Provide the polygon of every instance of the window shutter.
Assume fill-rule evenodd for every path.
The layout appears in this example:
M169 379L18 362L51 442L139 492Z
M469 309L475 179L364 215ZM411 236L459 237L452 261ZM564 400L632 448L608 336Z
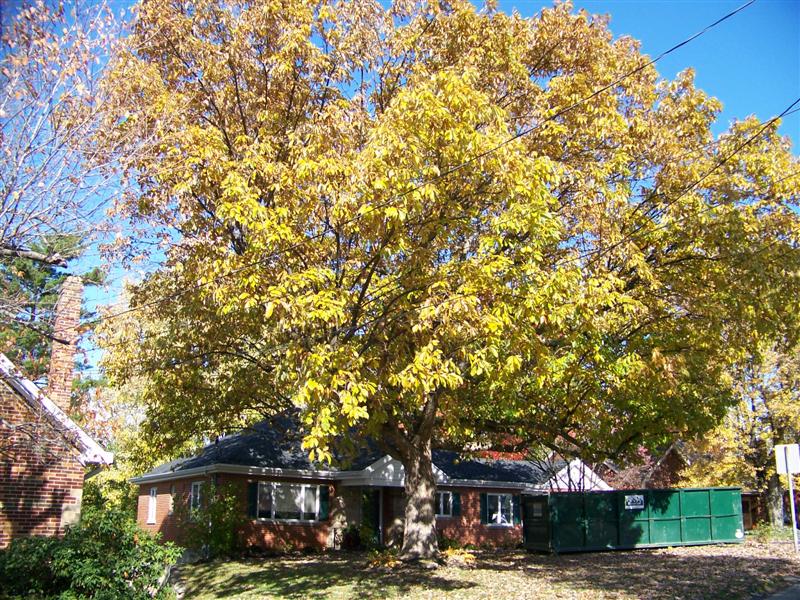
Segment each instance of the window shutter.
M486 493L480 493L480 518L482 524L488 524L488 501Z
M521 514L521 495L514 495L512 498L513 524L518 525L522 523Z
M461 516L461 501L459 492L452 492L452 516Z
M248 516L251 518L257 518L258 492L258 482L248 482Z
M328 520L329 516L330 494L329 486L327 484L319 486L319 515L318 517L320 521Z

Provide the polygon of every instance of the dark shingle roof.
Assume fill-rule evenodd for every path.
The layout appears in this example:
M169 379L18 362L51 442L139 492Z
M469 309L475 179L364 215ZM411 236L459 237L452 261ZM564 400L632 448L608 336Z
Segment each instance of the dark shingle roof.
M301 446L302 437L295 418L278 417L270 421L265 421L234 435L205 446L196 456L175 460L161 465L142 476L161 475L220 464L254 467L310 471L314 470L337 471L337 467L312 463ZM546 482L567 463L562 461L558 463L542 464L529 461L479 459L464 457L455 452L435 449L432 462L450 478L457 479L538 484ZM343 463L343 468L350 470L362 470L385 455L374 443L368 442L358 454Z
M549 463L520 460L499 460L472 458L464 457L455 452L436 449L433 453L433 463L449 477L453 479L512 482L518 483L541 484L547 482L559 471L568 464L564 461L558 461Z
M271 421L265 421L234 435L220 439L216 442L205 446L199 453L192 457L179 459L163 464L148 472L145 476L174 472L220 464L299 470L311 470L320 469L319 465L312 464L307 454L301 447L302 437L294 420L286 417L278 417ZM323 470L332 470L329 466Z

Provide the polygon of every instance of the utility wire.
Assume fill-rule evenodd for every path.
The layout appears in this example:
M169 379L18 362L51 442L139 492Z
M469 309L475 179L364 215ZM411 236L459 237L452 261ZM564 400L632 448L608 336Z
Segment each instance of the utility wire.
M800 177L800 169L792 173L771 182L767 185L752 191L751 194L757 194L768 191L770 187L784 181ZM474 292L460 293L449 296L439 301L438 306L460 299L474 297ZM393 318L420 311L426 308L430 308L430 304L414 306L403 309L392 315ZM129 345L129 341L126 340L102 345L103 349L109 349ZM161 332L147 333L137 338L138 343L157 337ZM750 257L765 251L775 245L774 241L763 246L751 254ZM368 327L383 317L379 317L363 323L358 324L358 328ZM706 208L698 214L702 214L720 206L714 205ZM277 351L286 344L282 344L275 348L268 348L263 351ZM511 294L509 290L504 294L525 299L525 296ZM446 280L460 273L452 273L444 276ZM363 305L365 306L379 299L372 298ZM427 282L429 286L440 278L434 278ZM340 332L351 327L338 328ZM683 218L674 222L679 223ZM274 298L274 302L281 298Z
M735 156L742 150L757 139L776 121L789 114L796 105L800 103L800 96L780 114L767 121L757 132L745 140L719 161L712 168L683 189L679 195L667 202L665 207L660 210L661 215L665 214L665 211L674 205ZM632 241L634 236L648 224L653 222L647 218L642 224L620 240L607 247L590 251L555 265L557 267L567 263L582 260L591 256L600 257L607 254L627 241ZM657 231L668 226L669 222L656 225L650 232ZM710 205L698 214L702 214L713 209L717 205ZM681 222L681 218L674 222Z
M415 192L428 185L437 182L503 148L514 141L539 129L546 123L552 121L612 88L696 39L753 4L757 0L749 0L696 33L671 47L652 59L626 73L612 82L599 88L587 96L562 109L531 126L522 130L495 146L482 152L399 194L393 195L385 201L372 206L355 216L340 223L339 226L345 226L361 219L368 214L386 207L395 201ZM273 252L266 256L203 282L136 306L103 317L89 324L115 319L125 315L170 301L203 288L220 279L235 275L304 246L309 243L321 239L330 232L326 230L307 237L281 250Z

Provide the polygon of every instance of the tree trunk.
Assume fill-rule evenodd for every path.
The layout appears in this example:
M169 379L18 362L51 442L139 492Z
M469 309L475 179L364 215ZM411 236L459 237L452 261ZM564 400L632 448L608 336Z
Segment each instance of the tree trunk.
M407 561L426 559L436 559L438 555L438 545L435 524L435 509L434 505L435 487L430 438L426 441L412 446L402 460L405 473L405 526L400 559Z
M773 525L783 526L784 522L783 491L779 475L773 473L769 478L767 484L767 492L766 496L767 512L768 521Z

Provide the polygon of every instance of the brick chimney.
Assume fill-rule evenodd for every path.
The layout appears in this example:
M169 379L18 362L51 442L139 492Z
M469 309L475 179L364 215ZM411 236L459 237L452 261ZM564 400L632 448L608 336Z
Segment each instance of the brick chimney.
M82 304L83 284L80 278L75 276L68 276L63 283L55 309L54 337L67 342L63 343L53 339L49 369L47 395L63 410L68 413L71 403L71 390L74 372L74 360L79 335L78 330Z

